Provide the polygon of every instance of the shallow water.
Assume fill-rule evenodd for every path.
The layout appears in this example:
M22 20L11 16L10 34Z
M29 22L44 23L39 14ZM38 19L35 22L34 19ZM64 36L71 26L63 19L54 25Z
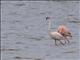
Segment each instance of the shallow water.
M1 59L4 60L54 60L79 60L79 36L79 25L80 21L79 10L79 4L80 2L76 1L63 1L59 2L49 1L21 1L23 2L17 1L2 1L1 4L1 54ZM67 26L70 30L73 36L71 40L70 38L70 43L63 46L60 43L58 47L54 45L54 40L49 37L48 32L48 28L47 30L48 23L45 19L46 16L51 16L55 18L53 19L52 20L52 30L55 31L59 25L63 24Z

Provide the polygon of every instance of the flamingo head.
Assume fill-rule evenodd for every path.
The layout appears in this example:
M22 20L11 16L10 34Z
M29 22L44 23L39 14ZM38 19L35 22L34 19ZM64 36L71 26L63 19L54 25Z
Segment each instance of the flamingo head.
M47 20L51 18L47 16L46 19Z

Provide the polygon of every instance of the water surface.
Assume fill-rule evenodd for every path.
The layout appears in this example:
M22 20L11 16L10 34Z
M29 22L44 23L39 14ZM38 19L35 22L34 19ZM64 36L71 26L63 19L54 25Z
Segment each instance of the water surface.
M2 60L54 60L79 60L79 29L80 22L79 9L79 4L80 2L76 1L61 1L57 2L51 1L21 1L2 1L1 4L1 52L2 52L1 56ZM54 40L49 37L48 32L48 28L47 30L48 23L45 19L46 16L51 16L55 18L53 19L52 20L52 31L56 31L57 27L62 24L66 25L70 30L74 38L70 39L70 43L63 46L60 43L58 47L54 45Z

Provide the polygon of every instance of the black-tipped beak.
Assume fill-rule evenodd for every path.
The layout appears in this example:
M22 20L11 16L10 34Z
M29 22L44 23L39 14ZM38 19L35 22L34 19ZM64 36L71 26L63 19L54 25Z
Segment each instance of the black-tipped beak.
M48 19L46 16L46 21Z
M50 17L46 17L46 20L50 19Z

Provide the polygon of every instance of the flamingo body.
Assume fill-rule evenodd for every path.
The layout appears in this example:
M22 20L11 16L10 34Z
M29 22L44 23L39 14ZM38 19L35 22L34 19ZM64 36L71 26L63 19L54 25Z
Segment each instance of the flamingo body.
M57 40L63 40L64 38L60 33L56 32L51 32L50 35L52 39Z

